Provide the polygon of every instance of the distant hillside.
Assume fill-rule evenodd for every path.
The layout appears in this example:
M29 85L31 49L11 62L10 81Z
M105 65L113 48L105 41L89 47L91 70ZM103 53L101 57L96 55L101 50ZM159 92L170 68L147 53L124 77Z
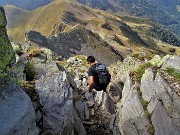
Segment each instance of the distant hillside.
M55 1L47 5L32 11L28 11L19 9L13 6L5 6L5 10L7 14L8 26L7 24L9 38L15 42L23 42L28 39L39 44L44 46L44 45L58 53L59 52L66 53L67 50L69 53L64 55L68 56L74 53L93 54L97 54L101 57L106 57L107 54L115 54L120 57L124 57L130 54L141 51L152 53L164 54L169 53L179 53L179 49L171 45L180 46L180 40L170 32L159 25L154 24L150 20L146 19L129 16L125 16L121 17L101 10L98 10L87 7L72 0L55 0ZM74 46L71 48L77 48L81 50L76 52L72 49L69 50L68 46ZM61 46L61 50L58 50L59 46ZM33 31L28 35L29 31ZM37 32L40 34L33 34ZM106 54L105 52L101 50L106 50ZM114 55L112 58L115 59ZM91 49L87 48L91 47Z
M155 22L165 25L168 28L180 36L180 32L179 28L180 24L180 15L178 12L178 5L180 5L180 1L176 0L133 0L104 0L100 2L97 3L97 0L76 0L81 3L92 7L95 8L101 9L106 11L106 10L120 14L128 13L131 15L137 16L140 17L145 17L149 18Z
M18 7L21 8L28 10L32 10L37 8L41 6L43 6L51 2L53 0L0 0L0 5L3 5L10 4Z

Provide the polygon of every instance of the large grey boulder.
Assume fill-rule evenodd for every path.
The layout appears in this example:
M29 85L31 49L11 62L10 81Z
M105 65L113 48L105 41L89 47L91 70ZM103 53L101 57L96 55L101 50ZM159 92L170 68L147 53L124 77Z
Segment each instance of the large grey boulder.
M180 121L179 119L174 120L169 117L164 107L163 108L163 104L162 102L158 102L153 112L152 117L151 119L155 129L155 131L154 135L179 135L180 133L179 123ZM179 125L174 125L175 123Z
M163 103L159 104L157 101L152 115L152 120L155 130L155 135L163 134L167 135L171 134L175 135L179 135L180 133L180 110L180 106L179 101L180 103L180 97L170 88L168 84L160 75L158 73L155 79L156 83L157 83L158 89L156 97L160 99L157 100L159 100ZM165 130L163 129L170 129L166 133L164 132ZM158 125L161 123L158 123L162 121L161 125ZM158 116L161 114L161 117ZM161 126L161 128L158 127ZM163 109L160 109L161 108Z
M38 135L38 132L36 127L35 118L35 112L32 105L31 101L27 94L18 86L14 84L11 82L6 85L6 87L2 88L1 87L0 94L0 134L3 135Z
M140 102L139 98L137 94L137 90L135 86L132 82L130 78L128 76L124 85L121 102L120 106L121 106L117 114L117 119L115 123L115 127L118 128L121 134L122 135L149 135L148 131L149 123L149 122L145 114L142 106ZM116 129L115 131L117 131Z
M40 99L40 104L44 107L42 108L43 116L43 128L46 129L52 129L55 133L56 134L70 135L73 131L73 126L72 128L73 120L73 104L72 97L73 97L72 93L72 89L69 84L67 78L66 73L64 72L57 72L56 69L54 73L53 70L51 72L47 72L46 74L41 76L39 80L36 81L36 90L39 95Z
M178 70L180 70L180 56L170 56L169 55L165 56L162 60L164 61L162 67L162 69L166 69L168 67L174 68Z

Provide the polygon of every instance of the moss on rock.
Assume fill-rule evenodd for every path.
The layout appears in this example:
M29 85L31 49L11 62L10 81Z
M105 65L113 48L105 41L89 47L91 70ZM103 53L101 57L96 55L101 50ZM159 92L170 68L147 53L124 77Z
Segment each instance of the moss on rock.
M0 79L6 78L3 76L7 73L5 73L7 68L13 59L14 55L14 52L11 45L7 35L6 28L5 29L6 24L5 13L3 8L1 6L0 9Z

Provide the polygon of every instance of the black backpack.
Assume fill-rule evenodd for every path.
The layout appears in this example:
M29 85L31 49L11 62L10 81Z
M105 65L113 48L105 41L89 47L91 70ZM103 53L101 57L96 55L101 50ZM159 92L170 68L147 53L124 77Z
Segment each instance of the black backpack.
M103 64L98 63L97 65L96 63L95 72L96 72L99 79L99 82L101 86L107 86L109 83L111 79L111 76L107 69L105 65Z

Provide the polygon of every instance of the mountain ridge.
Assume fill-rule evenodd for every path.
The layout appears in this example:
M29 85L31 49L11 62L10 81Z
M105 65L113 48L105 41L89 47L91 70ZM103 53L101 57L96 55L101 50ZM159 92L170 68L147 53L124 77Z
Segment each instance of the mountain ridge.
M73 27L74 28L78 25L82 27L86 30L93 33L102 43L100 44L105 44L109 45L116 50L124 57L129 54L134 53L137 51L141 51L161 53L170 53L169 49L174 47L167 44L179 45L179 40L172 34L165 30L160 26L153 23L147 19L142 19L137 17L125 16L123 17L116 15L100 10L90 8L71 0L67 1L62 1L57 0L47 5L32 11L26 12L24 22L18 22L14 22L13 26L8 25L8 32L10 39L16 42L24 42L26 37L24 33L28 33L28 31L36 31L40 33L47 38L57 37L59 38L58 34L62 34L69 35L65 33L67 33L70 31L74 31ZM12 22L12 16L16 18L17 14L8 14L8 8L4 7L7 13L7 18L9 22ZM15 27L16 23L20 26ZM87 40L80 37L81 40ZM177 52L178 54L178 48L176 48ZM86 45L88 42L85 42ZM69 39L70 41L73 39Z
M45 5L50 3L51 2L53 1L51 0L17 0L19 1L15 0L17 1L13 0L1 0L0 3L0 5L4 6L4 5L8 4L16 6L23 9L29 10L33 10L37 8Z
M95 4L98 2L95 0L76 0L79 2L83 4L94 8L98 8L106 11L110 10L111 12L123 15L124 13L127 14L127 13L131 15L142 17L147 17L156 22L166 26L166 28L168 28L177 34L180 35L179 29L178 27L180 24L180 16L176 10L176 6L180 5L179 2L174 0L173 2L171 1L170 3L174 3L170 6L162 5L163 2L159 0L158 2L153 0L137 0L133 1L129 0L115 0L111 1L109 0L105 0L102 2L98 4ZM171 8L174 8L174 10L172 9L171 11Z

